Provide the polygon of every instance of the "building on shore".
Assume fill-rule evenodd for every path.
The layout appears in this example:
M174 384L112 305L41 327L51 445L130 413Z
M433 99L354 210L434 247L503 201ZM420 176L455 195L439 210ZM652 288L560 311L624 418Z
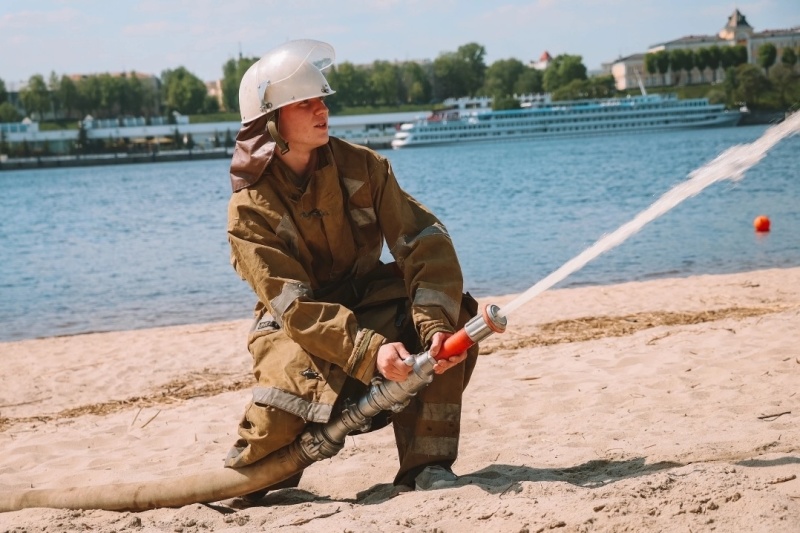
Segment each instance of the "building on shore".
M759 48L767 43L774 45L777 50L776 64L780 62L784 49L792 49L797 52L800 47L800 26L788 29L770 30L756 32L739 10L735 9L722 29L716 35L692 35L650 46L646 52L633 54L604 65L604 71L614 76L617 90L634 89L641 86L648 87L655 87L667 85L674 85L675 75L671 70L663 75L660 73L650 74L645 67L645 55L664 51L668 52L678 49L695 51L713 46L724 47L743 45L746 49L748 63L757 64ZM708 67L702 70L695 67L685 76L680 76L679 81L682 84L720 79L723 74Z

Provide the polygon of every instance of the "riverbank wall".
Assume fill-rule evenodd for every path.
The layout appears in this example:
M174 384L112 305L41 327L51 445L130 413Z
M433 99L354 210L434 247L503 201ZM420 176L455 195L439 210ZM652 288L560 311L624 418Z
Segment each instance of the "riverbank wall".
M130 164L138 164L220 159L231 159L233 152L233 148L221 148L217 149L193 150L167 150L149 153L122 153L61 156L43 156L23 158L0 158L0 171L45 169L50 168L62 168ZM389 142L381 142L369 141L362 144L374 149L385 149L390 147Z
M205 150L181 150L131 154L123 153L78 155L70 156L44 156L24 158L11 158L0 160L0 170L25 170L51 168L64 168L75 167L149 163L217 159L229 159L232 155L233 148L227 149Z

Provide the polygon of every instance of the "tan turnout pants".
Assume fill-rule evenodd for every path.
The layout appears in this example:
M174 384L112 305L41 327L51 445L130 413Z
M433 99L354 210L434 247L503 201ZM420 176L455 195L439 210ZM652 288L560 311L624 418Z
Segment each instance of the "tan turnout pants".
M432 383L412 399L401 413L382 413L374 418L371 430L379 429L390 422L393 426L399 459L399 468L394 483L412 486L414 478L425 465L436 464L450 467L457 458L460 430L462 396L477 361L478 347L473 345L465 362L443 373L435 376ZM343 401L349 398L355 399L367 392L367 386L347 376L339 369L307 353L278 329L266 335L251 335L249 348L254 359L254 374L259 382L261 376L276 372L288 372L288 368L308 368L316 370L338 394L331 416L336 417ZM226 466L235 468L248 465L289 444L302 432L308 422L302 418L276 407L251 401L238 427L239 438L226 459ZM420 353L422 349L411 322L408 304L396 300L355 310L360 326L374 330L392 341L402 342L410 353ZM464 295L458 326L462 327L477 311L477 303L470 295ZM321 392L303 384L291 392L309 401L319 400ZM294 485L300 480L297 475Z

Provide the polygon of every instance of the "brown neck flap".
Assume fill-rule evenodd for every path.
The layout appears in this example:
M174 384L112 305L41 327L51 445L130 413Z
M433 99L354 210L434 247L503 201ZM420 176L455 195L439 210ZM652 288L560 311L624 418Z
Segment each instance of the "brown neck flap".
M249 124L242 126L237 135L230 168L231 187L234 192L255 184L261 177L274 155L276 144L266 128L267 122L267 117L263 116Z

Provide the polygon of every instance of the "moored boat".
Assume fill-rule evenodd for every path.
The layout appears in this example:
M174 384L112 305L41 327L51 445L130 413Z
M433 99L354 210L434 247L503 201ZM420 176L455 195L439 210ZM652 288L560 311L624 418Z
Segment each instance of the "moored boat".
M487 105L488 99L462 99L451 101L451 105L426 117L400 126L391 143L393 148L436 145L468 142L575 136L703 127L733 126L739 123L741 112L726 110L722 104L712 104L705 98L679 99L673 94L647 94L620 98L553 101L546 96L521 100L521 109L494 111Z

